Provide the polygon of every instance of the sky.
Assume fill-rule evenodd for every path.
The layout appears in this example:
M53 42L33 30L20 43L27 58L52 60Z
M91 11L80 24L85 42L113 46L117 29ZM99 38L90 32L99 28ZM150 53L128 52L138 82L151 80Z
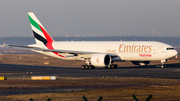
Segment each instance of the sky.
M32 36L32 32L27 14L27 12L34 12L37 17L52 37L53 36L83 36L81 37L88 36L149 36L166 37L164 36L180 37L180 0L0 0L0 37L4 37L15 36L21 37Z

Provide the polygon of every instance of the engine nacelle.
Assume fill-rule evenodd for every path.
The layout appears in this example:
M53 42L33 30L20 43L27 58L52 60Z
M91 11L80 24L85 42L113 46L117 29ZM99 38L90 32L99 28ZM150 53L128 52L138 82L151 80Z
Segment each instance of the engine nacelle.
M111 56L106 54L96 54L92 56L90 60L90 61L93 66L98 66L100 67L103 66L101 67L108 66L111 64Z
M143 65L148 65L151 61L133 61L131 62L135 65L145 66Z

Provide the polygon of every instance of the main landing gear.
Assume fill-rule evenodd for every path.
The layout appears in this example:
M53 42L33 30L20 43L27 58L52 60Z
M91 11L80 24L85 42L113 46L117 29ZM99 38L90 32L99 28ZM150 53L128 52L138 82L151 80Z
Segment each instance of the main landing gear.
M107 69L118 68L118 65L116 64L112 64L110 65L105 67L105 69Z
M91 65L90 66L90 62L89 59L86 59L86 65L82 65L81 68L84 69L95 69L95 66ZM109 68L108 69L114 68L118 68L118 65L116 64L110 64L110 65L105 67L105 69Z
M91 65L82 65L81 68L84 69L95 69L95 66Z
M86 65L82 65L81 68L84 69L95 69L95 66L91 65L90 64L90 60L88 59L86 59Z
M84 69L95 69L95 66L91 65L82 65L81 68ZM110 65L105 67L105 69L109 69L118 68L118 65L116 64L112 64Z

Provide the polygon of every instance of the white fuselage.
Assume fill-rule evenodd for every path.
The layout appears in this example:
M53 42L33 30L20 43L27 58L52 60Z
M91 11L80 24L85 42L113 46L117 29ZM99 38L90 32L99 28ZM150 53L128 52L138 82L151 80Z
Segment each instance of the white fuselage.
M115 61L119 61L123 60L128 61L148 61L159 60L168 59L174 57L176 54L177 56L177 51L171 46L167 44L159 42L153 41L73 41L62 41L58 42L53 42L52 45L54 49L59 50L81 51L86 52L94 52L98 53L112 54L120 57L114 60ZM84 54L82 54L78 56L68 57L65 56L69 56L72 54L64 53L59 53L59 54L66 57L67 58L65 58L51 52L48 52L36 51L44 54L58 58L67 59L74 59L81 60L81 56L89 58L94 54L88 54L90 55ZM33 46L45 48L47 47L43 44L34 44L28 46Z

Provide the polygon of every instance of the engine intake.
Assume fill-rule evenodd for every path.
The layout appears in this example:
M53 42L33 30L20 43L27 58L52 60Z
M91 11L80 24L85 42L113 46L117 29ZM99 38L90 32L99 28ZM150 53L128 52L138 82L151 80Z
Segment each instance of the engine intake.
M98 67L105 66L109 66L111 62L111 56L106 54L96 54L92 56L90 60L91 64L94 66L100 66Z

